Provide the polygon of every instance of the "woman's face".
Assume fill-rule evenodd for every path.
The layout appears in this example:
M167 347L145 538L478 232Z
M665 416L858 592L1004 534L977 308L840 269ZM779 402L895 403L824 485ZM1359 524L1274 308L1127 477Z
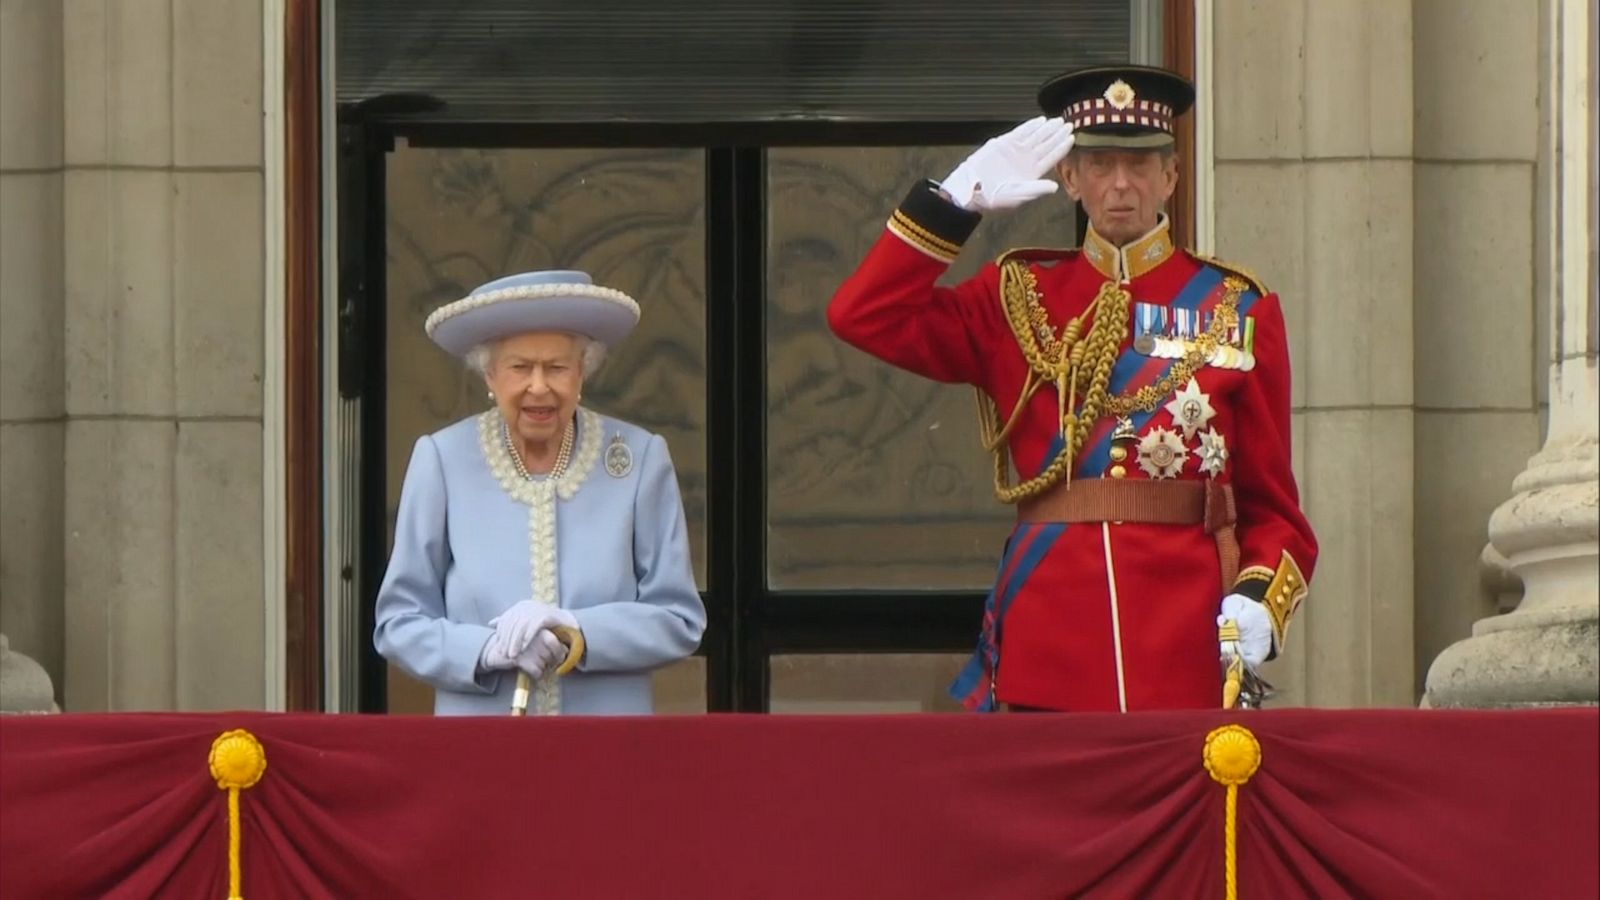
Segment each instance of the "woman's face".
M515 435L532 444L541 444L558 438L575 414L583 383L582 360L582 340L573 335L559 332L529 332L506 338L492 349L485 378L499 410Z

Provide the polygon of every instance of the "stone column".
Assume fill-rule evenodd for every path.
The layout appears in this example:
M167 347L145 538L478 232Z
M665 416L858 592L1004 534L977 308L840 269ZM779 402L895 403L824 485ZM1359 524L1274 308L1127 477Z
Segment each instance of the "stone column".
M1415 155L1414 308L1415 451L1408 461L1416 479L1414 689L1407 706L1420 698L1429 664L1450 644L1469 635L1474 621L1496 613L1496 598L1480 575L1487 519L1506 496L1506 487L1540 445L1545 333L1535 325L1548 316L1535 276L1537 179L1539 128L1539 3L1492 0L1414 0Z
M0 632L0 714L55 713L60 711L54 700L54 690L49 676L41 665L28 656L10 651L8 639Z
M1507 707L1600 703L1600 513L1600 453L1600 388L1597 384L1595 253L1595 181L1593 35L1596 24L1594 0L1544 0L1541 11L1542 108L1550 111L1541 133L1536 266L1549 299L1549 425L1543 446L1512 484L1513 496L1495 511L1489 521L1490 542L1524 584L1524 598L1514 611L1477 621L1471 637L1447 648L1434 662L1427 676L1426 706Z

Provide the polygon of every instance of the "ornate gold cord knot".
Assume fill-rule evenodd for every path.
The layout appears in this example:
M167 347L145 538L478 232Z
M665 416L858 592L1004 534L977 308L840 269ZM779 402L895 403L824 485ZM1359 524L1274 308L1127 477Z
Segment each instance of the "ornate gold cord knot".
M259 782L266 769L266 759L263 747L253 734L243 729L226 731L214 740L209 757L209 768L220 789L238 788L247 789Z
M1221 727L1212 731L1206 738L1203 755L1205 767L1213 779L1224 785L1243 785L1260 767L1262 756L1259 740L1246 728L1236 724Z

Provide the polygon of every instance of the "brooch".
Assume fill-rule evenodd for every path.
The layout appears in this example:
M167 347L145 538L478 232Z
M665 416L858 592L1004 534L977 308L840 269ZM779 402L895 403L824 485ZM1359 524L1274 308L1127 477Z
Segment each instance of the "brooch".
M605 467L608 474L616 478L623 478L633 470L633 459L631 451L625 442L621 434L617 433L613 437L605 453Z

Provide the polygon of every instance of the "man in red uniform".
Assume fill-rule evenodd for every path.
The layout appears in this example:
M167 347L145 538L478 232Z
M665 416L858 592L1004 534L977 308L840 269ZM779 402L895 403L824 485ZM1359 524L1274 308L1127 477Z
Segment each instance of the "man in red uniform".
M1277 654L1315 563L1316 541L1299 505L1290 452L1290 375L1286 331L1278 299L1245 271L1174 247L1163 208L1178 183L1172 122L1193 104L1193 86L1175 72L1119 65L1072 71L1043 84L1037 98L1045 114L985 143L941 183L919 183L890 218L885 232L830 303L829 326L846 342L899 367L942 382L971 384L979 393L984 440L996 457L996 494L1019 514L985 608L978 648L951 691L971 709L1132 710L1220 706L1219 624L1236 622L1240 654L1251 667ZM1057 191L1051 171L1087 212L1091 226L1079 251L1012 250L953 289L935 285L986 212L1006 210Z

